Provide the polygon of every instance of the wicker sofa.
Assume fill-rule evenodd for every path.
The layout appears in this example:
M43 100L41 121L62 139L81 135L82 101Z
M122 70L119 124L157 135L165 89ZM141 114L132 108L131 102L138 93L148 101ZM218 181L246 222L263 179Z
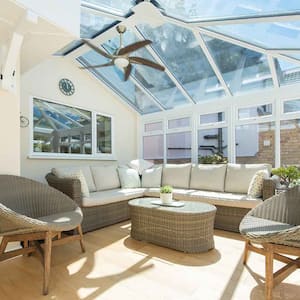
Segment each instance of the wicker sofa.
M274 194L275 186L270 177L263 180L262 198L255 198L247 195L248 187L253 177L258 170L266 170L271 171L271 166L263 164L249 165L228 164L224 165L200 165L184 164L180 165L169 164L162 166L157 166L144 170L138 179L133 169L128 169L128 177L134 175L135 182L124 183L124 175L121 179L120 169L115 165L97 167L89 166L70 169L75 170L81 169L87 184L89 195L82 195L82 180L66 175L66 168L60 168L52 169L52 172L46 175L46 179L49 185L56 188L71 197L81 208L84 216L82 226L84 232L93 230L129 219L128 200L140 197L159 197L160 186L167 184L174 186L173 195L174 200L199 201L214 204L217 208L215 223L215 228L238 232L240 221L249 210Z

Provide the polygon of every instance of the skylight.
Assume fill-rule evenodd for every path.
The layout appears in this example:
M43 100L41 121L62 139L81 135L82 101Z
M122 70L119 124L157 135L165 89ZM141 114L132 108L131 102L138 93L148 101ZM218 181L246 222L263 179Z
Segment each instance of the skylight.
M300 12L300 3L296 0L267 0L263 1L259 0L234 0L226 1L226 5L223 0L212 0L208 2L204 0L191 0L187 1L177 0L158 0L159 5L163 10L165 14L189 22L199 20L234 19L232 18L251 17L256 17L270 15L288 14L291 13Z
M119 48L119 37L115 27L123 23L128 28L123 37L124 46L140 40L150 39L153 43L129 54L150 60L165 67L164 72L141 65L134 64L128 81L124 82L124 72L115 66L104 67L85 70L91 73L142 115L200 103L212 102L245 93L264 90L300 82L300 2L296 0L287 1L281 0L258 1L248 0L230 1L212 0L208 3L203 0L184 1L174 0L155 1L87 0L81 2L82 7L81 18L81 38L91 39L91 42L109 53L114 53ZM84 66L102 64L109 61L78 40L71 43L57 53L59 55L68 55Z

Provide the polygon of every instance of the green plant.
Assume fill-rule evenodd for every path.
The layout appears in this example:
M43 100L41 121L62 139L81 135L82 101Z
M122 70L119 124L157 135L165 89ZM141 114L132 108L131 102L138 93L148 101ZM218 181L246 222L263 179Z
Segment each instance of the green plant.
M300 173L299 169L295 166L289 166L287 167L282 167L275 169L272 170L272 174L279 176L281 179L281 183L287 186L288 187L294 185L300 177Z
M200 156L198 160L200 162L198 163L207 164L218 164L227 163L227 158L223 157L221 154L212 154L214 155Z
M163 186L160 188L160 193L167 194L168 193L172 193L173 189L171 186L167 185Z

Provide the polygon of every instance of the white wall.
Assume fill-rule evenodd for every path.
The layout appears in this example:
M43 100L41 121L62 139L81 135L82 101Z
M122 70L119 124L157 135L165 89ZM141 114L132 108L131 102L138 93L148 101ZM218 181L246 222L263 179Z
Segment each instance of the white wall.
M90 75L87 71L81 70L72 63L62 58L51 58L22 75L21 80L21 111L23 115L29 116L29 103L31 96L39 97L57 101L62 103L81 107L112 115L114 118L114 132L115 152L118 163L123 164L137 157L137 113L127 106L98 81ZM108 161L80 160L33 159L28 157L30 149L30 139L29 135L30 127L21 129L21 175L38 180L43 181L46 173L50 171L52 167L58 166L108 164L113 163ZM68 78L73 81L75 88L75 94L71 96L64 96L59 90L58 83L61 78Z
M1 107L0 114L0 138L1 142L0 153L0 174L8 174L19 175L20 171L20 136L19 113L19 99L18 95L1 90L0 91L0 103Z
M79 37L80 31L80 0L63 0L65 1L57 0L17 0L22 6L29 8L34 12L40 16L63 28L69 32L73 35Z

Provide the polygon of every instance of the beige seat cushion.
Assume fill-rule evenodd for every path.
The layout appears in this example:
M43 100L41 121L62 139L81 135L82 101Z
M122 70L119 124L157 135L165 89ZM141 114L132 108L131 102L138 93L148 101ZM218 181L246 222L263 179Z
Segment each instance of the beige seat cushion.
M103 205L118 202L132 199L140 197L143 197L145 189L141 188L134 188L132 189L115 189L102 191L91 193L89 197L83 198L82 203L83 201L83 207L89 207Z
M229 164L231 163L227 164L227 171L225 181L225 192L238 193L242 193L247 194L249 186L253 176L254 176L257 171L262 170L267 170L269 175L271 171L271 165L267 164Z
M165 185L169 185L173 187L174 188L189 188L191 164L167 164L163 167L162 178L162 186Z
M122 189L123 188L137 188L141 187L141 183L138 171L134 169L125 167L119 167L118 170L119 177Z
M81 170L83 174L85 179L88 186L89 191L92 192L96 191L96 187L94 181L91 171L90 167L88 166L79 166L77 167L60 167L52 168L51 172L56 176L59 177L65 176L68 172L72 172Z
M151 187L155 188L159 188L161 185L162 170L162 166L158 166L153 168L147 169L142 172L142 187L144 187L151 188Z
M255 207L262 202L262 199L254 198L245 194L240 194L220 192L205 191L201 191L189 189L182 189L174 188L173 191L173 200L190 201L198 201L208 203L215 205L234 207L247 208L251 209L251 208ZM159 197L159 193L160 189L158 188L146 188L143 196L152 197Z
M224 186L227 164L201 164L192 166L191 173L190 188L195 189L213 191L219 191L224 192Z
M98 191L112 189L120 188L120 182L117 170L117 166L113 165L109 166L103 166L91 167L92 174L94 178L94 181L96 186L96 190Z

